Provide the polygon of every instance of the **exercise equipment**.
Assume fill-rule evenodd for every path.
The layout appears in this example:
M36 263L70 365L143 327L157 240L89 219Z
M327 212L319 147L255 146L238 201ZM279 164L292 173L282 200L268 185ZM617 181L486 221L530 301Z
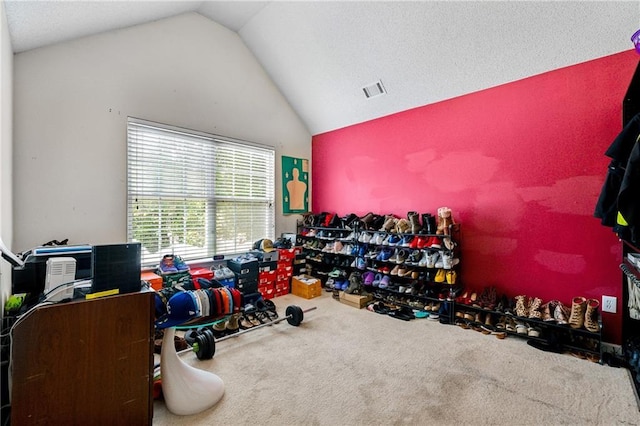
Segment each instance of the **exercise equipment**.
M241 335L267 326L271 326L286 320L291 325L296 327L300 325L304 318L304 314L318 308L314 306L303 311L299 306L293 305L286 307L285 316L235 333L216 339L215 338L211 329L204 327L199 328L194 331L187 332L188 336L187 340L193 342L192 348L178 352L178 354L191 351L195 352L198 359L203 360L211 359L215 355L216 345L218 342L237 337Z

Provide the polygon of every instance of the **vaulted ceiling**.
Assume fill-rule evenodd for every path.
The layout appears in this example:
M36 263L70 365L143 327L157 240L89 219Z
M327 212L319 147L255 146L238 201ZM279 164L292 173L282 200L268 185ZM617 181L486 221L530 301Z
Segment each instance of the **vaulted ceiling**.
M321 133L420 106L426 105L633 48L630 37L640 26L640 0L626 1L298 1L43 1L3 0L13 49L17 53L80 37L135 25L188 12L197 12L238 33L313 134ZM363 88L379 81L387 94L366 98Z

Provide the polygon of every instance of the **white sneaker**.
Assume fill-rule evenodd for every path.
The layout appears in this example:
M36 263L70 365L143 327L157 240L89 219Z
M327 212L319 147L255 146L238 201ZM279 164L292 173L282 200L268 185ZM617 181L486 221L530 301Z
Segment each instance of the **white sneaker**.
M429 261L429 255L428 251L424 250L422 252L422 256L418 263L418 266L422 267L426 267Z
M398 254L399 252L397 248L396 248L393 255L387 260L390 262L396 263L398 258Z
M438 266L438 262L440 261L441 262L440 258L440 254L437 252L432 252L428 254L427 264L427 268L442 268L442 266Z

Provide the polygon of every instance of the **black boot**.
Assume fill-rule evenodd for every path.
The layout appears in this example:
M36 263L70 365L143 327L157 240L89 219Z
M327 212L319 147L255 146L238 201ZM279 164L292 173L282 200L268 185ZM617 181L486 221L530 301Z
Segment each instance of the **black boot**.
M422 216L422 233L429 234L435 234L436 232L436 224L435 217L433 216L429 213L423 213Z

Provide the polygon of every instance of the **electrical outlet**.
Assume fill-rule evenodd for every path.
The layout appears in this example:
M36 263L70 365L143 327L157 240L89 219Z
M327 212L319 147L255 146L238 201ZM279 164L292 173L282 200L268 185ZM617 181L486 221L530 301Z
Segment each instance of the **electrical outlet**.
M616 297L608 296L604 296L603 294L602 299L602 311L605 312L612 313L616 313L617 309L617 299Z

